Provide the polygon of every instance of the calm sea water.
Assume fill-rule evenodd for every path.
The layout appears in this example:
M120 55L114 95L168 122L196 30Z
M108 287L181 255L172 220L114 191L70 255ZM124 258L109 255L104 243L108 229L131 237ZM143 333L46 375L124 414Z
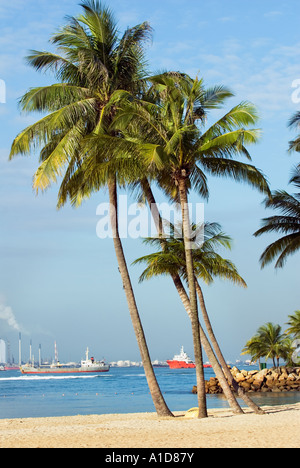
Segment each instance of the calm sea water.
M18 371L10 371L0 372L0 419L12 418L44 417L77 415L119 413L148 412L155 411L149 391L143 368L111 368L109 373L93 375L69 376L24 376ZM190 393L196 382L195 369L182 369L156 368L155 372L166 401L171 411L184 411L197 405L197 396ZM259 405L273 405L300 402L300 392L279 394L275 393L256 395L254 399ZM208 408L224 408L228 407L226 400L222 395L207 395L207 402ZM214 375L212 369L205 369L207 379Z

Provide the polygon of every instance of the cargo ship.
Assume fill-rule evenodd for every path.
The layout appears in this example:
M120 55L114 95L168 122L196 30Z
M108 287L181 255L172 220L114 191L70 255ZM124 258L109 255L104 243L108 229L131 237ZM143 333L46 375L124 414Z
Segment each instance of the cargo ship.
M166 361L170 368L172 369L191 368L195 368L195 364L192 360L184 351L184 347L182 345L180 352L180 354L174 356L172 360L168 360ZM211 368L212 366L208 363L209 364L204 364L203 368Z
M81 361L81 364L77 366L72 365L68 366L57 362L51 365L48 365L36 367L33 365L27 364L20 367L22 374L73 374L90 373L94 373L109 372L110 366L103 361L96 361L92 356L89 360L88 353L89 355L89 351L87 348L86 355L86 359Z

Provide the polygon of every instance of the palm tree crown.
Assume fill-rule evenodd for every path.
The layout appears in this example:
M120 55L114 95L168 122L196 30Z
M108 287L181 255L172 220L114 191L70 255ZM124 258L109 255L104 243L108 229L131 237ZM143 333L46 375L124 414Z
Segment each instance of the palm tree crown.
M268 184L262 173L252 165L240 162L232 159L233 155L243 155L250 160L251 158L246 148L246 144L257 143L259 136L259 129L246 129L257 122L257 114L253 105L244 101L233 108L205 131L206 116L210 109L220 108L228 97L233 96L230 91L222 87L216 87L206 90L202 79L192 79L186 75L173 73L165 73L148 79L152 84L143 103L131 103L121 109L116 118L114 125L118 130L122 129L124 137L139 148L143 157L149 167L156 170L154 176L159 185L171 197L178 200L178 182L179 178L185 178L188 191L192 187L206 199L210 193L207 184L206 173L218 176L227 176L239 181L244 181L257 188L264 193L269 194Z
M199 243L198 248L193 249L194 272L196 277L208 284L212 283L216 277L223 279L227 279L246 288L246 283L239 274L235 265L229 260L222 257L217 251L220 247L231 248L231 238L223 233L218 223L205 223L204 227L192 225L190 230L195 233L198 229L204 230L203 241ZM146 263L147 267L142 273L140 277L140 281L148 280L154 276L178 274L187 280L185 257L185 252L181 227L177 228L171 225L170 228L170 237L156 238L148 238L144 240L144 243L161 249L156 252L142 257L135 260L132 264Z
M142 86L141 78L145 76L142 45L144 41L150 39L151 27L146 22L129 29L119 38L116 24L112 12L96 0L86 0L82 5L85 13L76 18L68 18L68 24L60 29L50 40L57 48L57 53L33 51L27 58L28 63L39 71L52 71L59 82L50 86L30 89L20 100L21 109L26 112L48 112L47 116L22 131L14 140L11 151L10 158L18 154L29 154L33 148L41 148L40 157L40 165L35 175L33 185L36 190L44 190L59 177L64 176L58 203L63 204L67 197L65 187L76 170L81 167L85 153L81 147L83 138L93 133L104 134L113 117L116 104L124 92L139 93Z

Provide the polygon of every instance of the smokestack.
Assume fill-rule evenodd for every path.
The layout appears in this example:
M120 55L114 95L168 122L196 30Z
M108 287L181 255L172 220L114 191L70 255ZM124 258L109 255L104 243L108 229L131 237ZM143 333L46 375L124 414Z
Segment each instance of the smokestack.
M39 367L41 367L41 344L39 344Z
M22 364L21 355L21 333L19 333L19 366L23 365Z

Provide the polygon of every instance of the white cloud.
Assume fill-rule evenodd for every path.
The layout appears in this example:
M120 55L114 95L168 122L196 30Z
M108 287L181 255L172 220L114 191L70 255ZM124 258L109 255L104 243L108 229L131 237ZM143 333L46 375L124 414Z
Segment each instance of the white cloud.
M224 23L225 22L230 22L235 21L235 17L231 16L226 16L218 18L218 22L219 21Z
M8 3L4 0L0 0L0 20L5 19L12 16L12 12L14 14L18 11L22 10L27 7L26 6L27 0L15 0L8 5Z
M264 16L264 17L269 18L277 18L277 17L282 15L283 13L282 11L274 10L275 11L270 11L265 13Z
M290 114L297 110L291 98L292 92L292 83L295 79L300 78L300 65L299 56L300 44L280 46L265 47L257 53L257 44L247 48L240 42L234 39L224 42L219 48L221 53L212 53L208 50L193 58L193 62L197 61L202 64L201 69L205 79L211 82L216 82L228 85L237 94L240 99L251 101L259 107L265 116L278 118L278 111ZM270 45L266 37L263 45Z

